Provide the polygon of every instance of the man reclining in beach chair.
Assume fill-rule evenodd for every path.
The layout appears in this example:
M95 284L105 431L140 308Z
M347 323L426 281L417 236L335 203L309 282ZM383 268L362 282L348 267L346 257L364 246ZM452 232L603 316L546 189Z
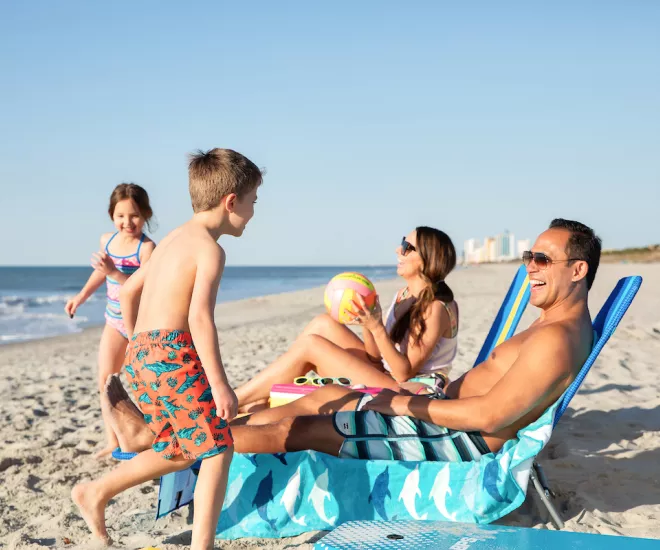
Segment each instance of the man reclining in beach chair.
M590 228L578 222L558 219L535 242L533 250L523 254L531 285L531 303L541 309L541 315L529 328L499 345L489 358L447 386L444 393L434 397L405 395L385 390L375 397L338 386L327 386L284 406L268 409L234 421L231 426L238 453L274 453L291 451L314 450L341 457L352 458L418 461L470 461L490 452L496 452L522 428L534 422L569 386L590 353L593 341L592 325L587 303L588 292L593 283L600 259L601 241ZM127 416L118 396L111 396L119 432ZM136 434L134 419L125 428L133 433L122 439L130 439Z
M399 394L386 390L375 396L367 395L336 386L323 388L287 405L264 411L235 421L232 427L237 453L271 453L312 449L345 458L452 461L471 460L489 452L496 452L522 428L537 420L545 410L559 398L572 382L591 351L593 340L592 325L587 300L599 264L601 244L593 230L578 222L556 220L536 241L532 250L524 255L531 286L530 303L541 309L541 315L530 327L497 347L488 359L448 385L439 399Z

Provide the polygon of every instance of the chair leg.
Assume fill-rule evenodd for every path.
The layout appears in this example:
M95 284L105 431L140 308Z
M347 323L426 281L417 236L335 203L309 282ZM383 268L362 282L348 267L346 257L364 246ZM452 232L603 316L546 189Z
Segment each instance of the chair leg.
M541 467L536 463L534 463L530 475L534 486L539 496L549 513L553 524L558 530L562 529L564 527L564 523L550 499L553 496L547 485L547 481Z

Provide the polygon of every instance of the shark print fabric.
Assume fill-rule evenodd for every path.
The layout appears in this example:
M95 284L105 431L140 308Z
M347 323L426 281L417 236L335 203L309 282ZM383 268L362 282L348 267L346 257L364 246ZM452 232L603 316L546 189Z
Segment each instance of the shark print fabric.
M210 386L189 332L174 330L155 330L134 335L126 352L125 367L134 397L155 437L152 448L166 459L171 459L178 455L188 459L207 458L226 451L233 443L229 425L218 417Z

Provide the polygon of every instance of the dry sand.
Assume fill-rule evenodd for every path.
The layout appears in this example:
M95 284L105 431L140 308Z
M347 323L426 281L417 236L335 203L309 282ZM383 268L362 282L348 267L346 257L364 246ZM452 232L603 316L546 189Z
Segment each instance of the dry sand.
M591 294L591 312L595 315L619 277L640 273L646 281L621 326L602 354L540 458L556 492L567 530L660 538L660 291L660 264L603 264ZM91 456L102 445L103 437L96 385L96 356L101 329L93 328L79 334L0 347L0 548L92 548L86 527L68 496L74 483L99 476L113 466L113 461L97 462ZM284 352L308 321L322 311L322 288L218 305L216 313L222 352L229 378L237 386ZM117 547L137 549L152 545L164 550L188 549L191 529L189 513L184 509L156 522L157 483L153 481L116 497L107 508L107 522ZM453 375L459 375L472 365L516 268L508 265L458 269L449 279L461 307L460 345ZM291 548L310 549L321 534L311 533L290 539L248 539L230 542L218 541L216 548ZM541 527L545 525L537 509L527 502L520 510L503 519L501 523ZM384 307L401 282L387 281L377 284ZM526 327L537 314L530 306L520 326Z

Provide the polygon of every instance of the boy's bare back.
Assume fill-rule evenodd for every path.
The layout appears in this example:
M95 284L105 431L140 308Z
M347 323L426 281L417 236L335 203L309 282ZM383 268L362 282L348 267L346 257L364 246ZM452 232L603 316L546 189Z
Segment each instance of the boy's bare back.
M203 307L214 308L217 292L225 261L224 251L206 230L188 222L169 233L161 242L152 255L144 276L144 283L134 333L164 328L190 331L190 318L198 313L199 309Z

